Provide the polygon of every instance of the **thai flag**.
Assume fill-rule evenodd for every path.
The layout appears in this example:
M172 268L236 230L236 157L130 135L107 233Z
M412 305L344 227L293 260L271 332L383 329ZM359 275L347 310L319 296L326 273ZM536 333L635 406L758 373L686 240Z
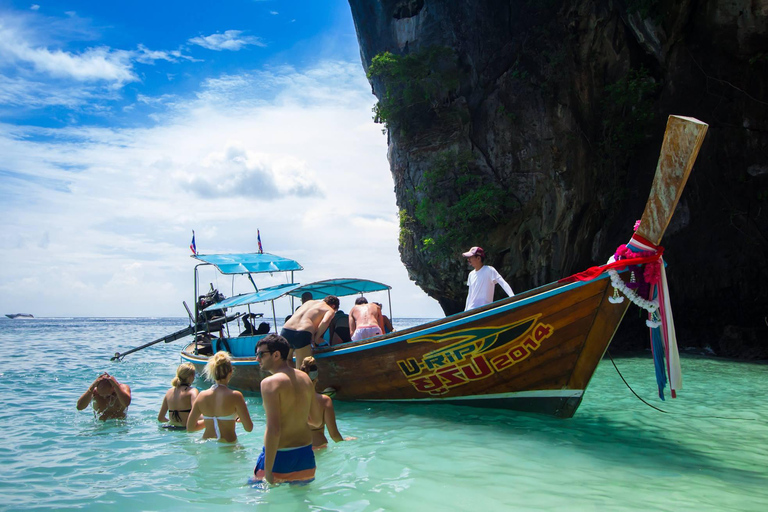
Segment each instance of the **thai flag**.
M259 254L263 254L262 241L261 243L260 232L257 228L257 232L258 250Z
M197 254L196 247L194 230L192 231L193 233L192 240L190 246L189 246L193 254L195 255Z

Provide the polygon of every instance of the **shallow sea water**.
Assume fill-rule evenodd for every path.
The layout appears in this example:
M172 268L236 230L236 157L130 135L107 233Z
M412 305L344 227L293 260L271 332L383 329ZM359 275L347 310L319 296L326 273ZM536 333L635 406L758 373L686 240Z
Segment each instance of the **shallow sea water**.
M575 510L768 511L768 406L764 397L768 382L768 365L717 360L696 356L683 356L684 389L678 399L661 402L656 395L651 355L615 359L620 371L641 397L668 413L654 411L631 394L608 359L601 362L575 418L567 420L511 412L438 405L432 406L335 402L341 433L359 439L333 445L317 454L317 479L308 486L251 487L246 483L261 449L265 424L259 396L246 397L255 425L251 434L238 429L239 441L234 446L200 441L201 433L169 432L159 428L155 416L178 363L182 341L158 345L126 357L122 363L109 363L109 356L187 326L183 319L39 319L31 320L0 320L0 340L6 356L0 361L0 465L0 509L161 510L239 510L258 506L282 510ZM98 374L105 370L132 386L133 398L127 420L98 422L89 411L76 411L75 401ZM395 323L401 328L417 322L406 320Z

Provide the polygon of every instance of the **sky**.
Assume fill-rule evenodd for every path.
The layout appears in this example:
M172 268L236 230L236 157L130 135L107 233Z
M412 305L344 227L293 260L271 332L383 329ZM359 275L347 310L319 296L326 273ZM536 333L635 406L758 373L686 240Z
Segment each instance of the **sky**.
M129 2L60 1L21 2L0 0L0 313L30 313L38 317L55 316L161 317L186 315L181 301L194 302L193 275L195 264L189 247L194 229L199 254L256 252L258 229L265 252L298 260L305 270L295 275L303 283L337 277L360 277L392 285L392 316L431 318L443 316L440 306L410 281L398 253L398 219L385 135L372 118L373 97L363 69L350 9L346 0L257 0ZM202 287L211 283L227 295L253 290L247 283L204 272ZM260 286L285 282L285 276L264 275ZM288 313L289 304L278 304L278 314ZM386 303L386 293L369 297ZM348 312L353 298L341 300Z

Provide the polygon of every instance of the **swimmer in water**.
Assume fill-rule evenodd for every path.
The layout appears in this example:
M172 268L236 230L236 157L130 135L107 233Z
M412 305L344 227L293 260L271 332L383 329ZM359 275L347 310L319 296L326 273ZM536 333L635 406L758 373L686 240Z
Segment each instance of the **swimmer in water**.
M228 388L228 384L233 374L233 368L230 355L226 352L220 351L210 358L203 373L207 379L216 382L210 389L200 392L193 404L187 420L187 430L191 432L204 429L203 439L213 438L225 442L234 442L238 439L235 429L237 421L241 423L247 432L252 432L253 424L242 393Z
M355 437L343 437L340 433L337 424L332 399L324 394L319 393L315 393L315 396L322 408L322 425L316 428L310 427L312 432L312 443L313 449L324 448L328 446L328 440L325 436L324 432L326 427L331 438L336 442L348 441L355 440ZM300 369L308 375L312 381L313 387L316 387L319 375L317 366L314 358L310 356L304 359L301 365Z
M165 394L158 416L158 421L166 424L162 427L175 430L186 430L186 423L188 416L191 411L193 402L198 395L198 390L191 386L195 378L195 369L193 365L189 363L183 363L177 368L176 375L171 382L172 386ZM171 418L166 417L167 412Z
M105 372L94 381L78 400L76 406L78 410L82 410L92 403L94 414L101 421L109 419L120 418L124 418L127 408L131 402L131 388L126 384L121 384L112 376Z

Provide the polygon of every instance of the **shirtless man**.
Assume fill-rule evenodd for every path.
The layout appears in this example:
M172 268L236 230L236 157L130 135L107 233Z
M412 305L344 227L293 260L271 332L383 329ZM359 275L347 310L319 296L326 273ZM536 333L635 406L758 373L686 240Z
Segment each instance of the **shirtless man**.
M300 306L284 325L280 335L286 339L295 353L295 360L300 364L303 359L311 355L312 347L316 346L322 341L322 337L339 307L339 298L330 295L321 300L309 300ZM289 353L287 357L290 362L293 354Z
M121 384L112 376L105 372L95 380L77 401L77 409L82 410L86 408L92 403L95 414L100 414L99 420L104 420L125 417L125 412L131 401L131 392L130 387L126 384Z
M314 479L316 467L312 445L312 436L310 427L319 428L322 423L323 414L319 402L315 399L313 383L307 374L289 366L287 359L290 347L285 338L272 334L266 336L257 343L256 356L263 370L272 374L261 382L260 388L266 419L266 427L264 439L264 447L254 470L256 480L265 480L270 484L283 482L300 483L310 482Z
M349 327L352 334L351 338L352 342L380 335L384 333L384 323L380 307L375 304L369 304L366 298L361 296L356 299L355 305L351 310L349 316Z

